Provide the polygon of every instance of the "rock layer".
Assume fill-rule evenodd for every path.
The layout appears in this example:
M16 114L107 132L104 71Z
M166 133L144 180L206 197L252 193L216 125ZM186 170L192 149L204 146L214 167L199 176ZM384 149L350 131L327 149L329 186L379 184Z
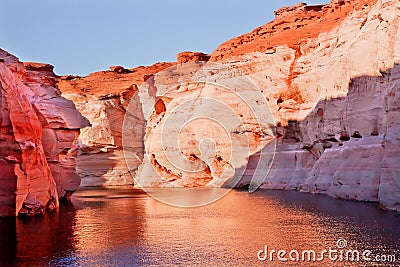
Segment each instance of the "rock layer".
M18 59L4 51L0 49L0 86L1 92L0 141L1 145L0 158L1 181L0 202L0 216L12 216L18 214L29 214L42 213L46 209L52 209L57 207L59 197L66 197L79 187L80 180L75 171L75 161L74 157L77 151L76 142L79 133L79 129L89 125L86 119L81 116L72 102L60 97L60 93L54 86L55 76L50 65L35 63L20 63Z
M79 140L80 144L80 152L77 158L77 167L78 173L82 180L82 186L121 185L134 183L129 170L125 163L125 159L122 149L122 129L124 118L128 104L138 91L138 86L161 70L171 66L176 63L158 63L149 67L139 67L132 69L126 69L120 66L112 66L109 71L96 72L86 77L70 76L64 76L57 79L57 86L62 92L63 97L73 101L78 109L90 122L92 126L82 130ZM133 172L139 166L143 157L143 141L145 122L143 116L139 99L136 99L138 106L132 112L136 119L135 123L132 127L132 135L133 139L131 144L136 151L130 160L135 161Z
M297 46L292 47L288 38L288 45L279 45L263 50L257 45L258 41L233 48L225 43L212 55L212 60L218 58L219 53L230 54L225 50L230 47L231 55L236 60L226 59L227 64L241 64L261 89L265 91L277 124L278 140L277 150L272 168L263 187L278 189L293 189L330 195L334 197L367 201L379 201L383 208L399 210L400 175L397 169L400 161L397 147L398 133L396 123L398 119L397 106L399 88L398 84L399 40L399 3L395 1L383 1L371 2L353 1L349 3L342 1L344 5L363 5L361 9L356 8L340 23L327 32L321 33L314 39L310 39L300 31L295 35L296 31L291 28L283 31L292 32L292 38L298 38ZM336 12L333 8L339 1L333 1L330 5L323 7L322 17L324 13ZM251 53L242 52L251 45L261 52ZM286 33L276 33L275 38L285 36ZM283 20L287 18L282 14L278 17ZM290 19L295 11L291 11L288 15ZM390 145L386 146L388 137ZM327 18L321 17L320 22ZM318 22L311 22L311 26ZM238 39L248 38L244 36Z
M184 63L201 60L224 66L216 71L200 72L204 76L199 80L221 83L244 76L252 81L269 106L276 125L266 127L276 131L277 142L275 155L271 170L264 166L265 188L292 189L325 194L340 198L380 202L383 208L400 211L399 97L400 25L400 7L398 1L386 0L333 0L330 4L317 6L298 5L277 10L275 20L248 33L228 41L216 49L210 58L204 54L184 52L178 55L178 67L188 72L184 75L166 71L161 77L153 74L176 64L157 64L151 67L126 70L121 67L112 67L111 71L95 73L86 77L62 77L57 85L66 97L74 101L81 112L88 117L93 126L82 134L82 161L86 164L100 160L108 165L100 170L96 167L81 168L81 174L89 184L126 183L128 169L122 166L121 138L122 120L129 102L133 102L133 108L128 115L133 118L134 124L130 125L132 158L137 161L129 168L135 171L139 168L136 178L150 186L176 186L195 186L207 184L218 176L213 160L208 162L199 151L190 151L189 136L181 140L185 145L183 155L197 166L203 166L204 173L198 179L185 177L171 170L171 165L159 153L164 149L157 138L164 117L176 114L176 106L197 94L201 95L205 87L178 87L172 97L165 97L166 85L196 79L197 70L190 74L190 66L182 67ZM259 135L253 127L245 131L252 148L246 177L250 177L256 170L253 163L264 149L254 137ZM246 178L239 181L238 186L246 186L250 181ZM152 180L155 173L161 174L163 181ZM251 124L251 117L244 116L244 124ZM239 164L234 166L230 176L241 168ZM229 177L224 177L225 185L230 183ZM182 117L194 111L185 110ZM222 110L215 109L213 113L222 114ZM145 163L138 168L143 158ZM146 86L140 86L146 80Z

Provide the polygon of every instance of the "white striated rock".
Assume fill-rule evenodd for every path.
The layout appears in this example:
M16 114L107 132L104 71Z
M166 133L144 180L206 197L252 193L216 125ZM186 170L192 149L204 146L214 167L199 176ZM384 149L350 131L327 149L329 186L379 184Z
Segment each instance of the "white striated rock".
M280 10L276 20L249 33L224 43L211 56L211 62L224 66L213 70L199 64L179 65L175 68L165 69L174 65L133 69L131 73L120 74L107 72L94 74L84 78L66 78L58 84L64 96L74 101L78 109L92 122L92 127L83 131L80 173L87 178L87 185L108 183L114 179L120 183L130 180L124 176L130 169L141 186L229 186L238 182L238 187L251 184L252 173L263 170L264 188L301 190L341 198L380 202L383 209L399 210L400 192L399 161L400 113L399 109L400 47L400 2L391 0L350 1L334 1L330 4L311 8L304 5ZM222 84L235 92L260 94L263 99L261 106L250 101L251 106L270 111L276 124L255 127L254 118L240 101L225 92L212 89L203 82ZM268 142L261 142L256 137L276 129L276 151L270 172L267 159L259 168L255 167ZM131 166L123 167L121 150L122 116L129 115L125 118L128 136L123 141ZM244 131L247 141L239 140L236 147L230 145L228 141ZM243 76L255 85L256 90L248 90L248 85L238 82ZM208 122L200 121L192 123L191 116L208 117ZM226 105L209 104L204 98L218 100ZM224 127L220 127L209 119L230 123ZM237 158L228 156L227 151L239 152ZM132 92L130 97L123 98L121 92ZM138 86L138 90L127 90L133 83ZM163 145L161 136L173 143ZM197 169L198 173L190 174L187 169ZM238 121L242 122L243 129L237 130ZM239 182L237 173L246 174ZM103 167L96 167L96 161L101 162ZM209 136L215 143L206 141L201 145ZM129 113L125 112L130 99Z

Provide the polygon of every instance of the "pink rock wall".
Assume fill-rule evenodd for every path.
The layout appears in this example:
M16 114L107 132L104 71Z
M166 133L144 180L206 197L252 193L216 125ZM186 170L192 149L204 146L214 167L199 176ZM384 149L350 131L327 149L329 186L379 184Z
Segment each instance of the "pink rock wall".
M76 141L79 134L79 129L89 125L87 120L76 110L73 103L61 97L59 91L53 87L55 76L52 71L52 66L38 63L20 63L17 58L0 49L0 61L1 111L1 138L0 179L2 186L0 192L1 207L0 216L9 216L19 214L30 214L41 213L48 209L57 208L59 197L65 197L78 188L80 181L75 172L75 165L74 156L76 152Z

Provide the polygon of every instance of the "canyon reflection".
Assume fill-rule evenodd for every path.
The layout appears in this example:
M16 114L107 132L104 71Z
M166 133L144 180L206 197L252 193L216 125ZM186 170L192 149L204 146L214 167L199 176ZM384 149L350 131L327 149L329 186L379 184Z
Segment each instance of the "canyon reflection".
M299 250L310 249L317 251L330 247L336 247L336 241L340 238L346 238L351 249L370 249L377 253L400 252L400 215L390 212L379 211L377 205L335 200L327 197L304 194L297 192L271 191L265 190L250 194L245 191L233 191L215 203L197 208L175 208L156 201L141 191L127 187L111 189L98 188L82 189L74 194L71 205L63 205L59 211L33 218L1 219L0 260L3 265L32 266L95 266L182 265L225 266L262 265L267 263L258 261L256 252L266 245L271 249ZM200 199L202 194L208 194L207 190L193 190L192 194L197 195ZM173 196L174 190L161 189L167 195ZM284 265L299 266L289 262Z

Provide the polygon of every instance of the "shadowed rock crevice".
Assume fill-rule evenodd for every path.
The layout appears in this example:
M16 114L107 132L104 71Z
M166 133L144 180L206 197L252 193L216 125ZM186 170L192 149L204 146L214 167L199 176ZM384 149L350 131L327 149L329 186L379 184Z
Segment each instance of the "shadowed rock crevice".
M7 215L12 216L16 214L16 194L15 194L17 187L17 176L14 170L16 163L21 162L21 153L17 153L11 154L10 151L15 151L19 148L14 136L12 128L6 94L0 83L0 114L1 112L0 121L0 165L1 175L0 184L0 215Z

